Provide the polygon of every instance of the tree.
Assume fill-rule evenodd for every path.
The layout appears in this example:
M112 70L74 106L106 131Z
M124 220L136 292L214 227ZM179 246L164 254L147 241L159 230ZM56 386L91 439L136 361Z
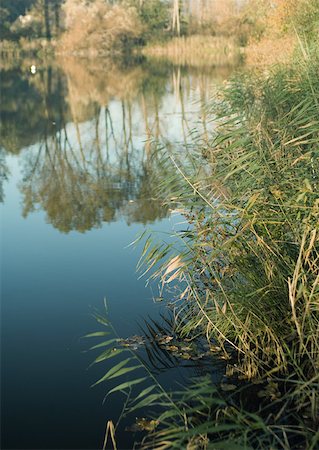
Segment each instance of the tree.
M52 39L51 38L51 30L49 14L49 1L47 0L43 0L43 12L45 28L45 35L48 40Z
M177 35L180 36L180 4L179 0L173 0L172 22L172 29L174 33L176 30Z
M66 31L61 41L61 45L66 51L75 52L89 51L95 54L103 54L120 52L129 48L130 44L140 37L142 29L137 10L134 6L128 6L120 2L117 4L112 5L102 0L98 0L88 3L84 0L66 0L63 6L63 10L65 17L65 23Z

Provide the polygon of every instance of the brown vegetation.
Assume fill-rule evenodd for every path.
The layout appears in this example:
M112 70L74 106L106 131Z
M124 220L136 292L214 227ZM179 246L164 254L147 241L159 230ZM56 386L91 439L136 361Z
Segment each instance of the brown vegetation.
M288 63L290 60L296 45L296 39L291 36L283 36L275 39L271 38L264 38L258 42L251 42L245 50L245 61L247 65L252 66L268 66L273 64L284 63Z
M66 31L60 41L58 51L80 55L89 53L92 55L103 55L116 52L122 50L124 45L138 37L141 31L141 27L136 10L132 7L127 7L120 5L110 5L101 0L97 0L89 4L84 1L72 0L67 0L63 6Z
M312 36L313 40L318 36L319 26L315 18L319 16L319 2L316 0L274 0L270 4L268 0L268 6L265 11L266 13L263 20L263 33L257 40L255 35L250 36L249 44L245 51L247 65L262 66L280 63L286 63L291 59L298 40L297 36ZM248 4L253 5L254 0L250 0Z
M142 51L144 55L157 58L163 58L177 65L184 65L196 67L219 66L235 65L239 63L241 57L239 48L232 39L222 37L204 36L194 35L194 36L175 38L163 44L156 44L145 47Z

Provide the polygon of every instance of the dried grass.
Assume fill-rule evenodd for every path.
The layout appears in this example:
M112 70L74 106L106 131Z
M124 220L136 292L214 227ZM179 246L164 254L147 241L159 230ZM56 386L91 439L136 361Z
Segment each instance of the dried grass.
M237 65L241 57L240 50L232 38L205 36L196 35L194 36L175 38L166 43L147 46L143 51L144 55L167 60L176 65L184 65L196 67Z
M292 36L286 36L282 37L279 37L275 39L271 38L265 38L258 42L252 42L245 50L245 61L248 66L269 66L274 64L283 63L288 63L291 58L296 45L296 38Z

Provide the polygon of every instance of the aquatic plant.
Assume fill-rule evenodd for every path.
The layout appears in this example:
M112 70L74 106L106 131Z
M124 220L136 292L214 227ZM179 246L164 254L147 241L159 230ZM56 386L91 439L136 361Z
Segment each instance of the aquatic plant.
M191 226L181 237L185 244L185 251L178 255L180 263L174 272L184 286L180 309L176 317L178 331L186 337L205 335L208 341L217 340L230 358L230 373L238 375L236 380L267 381L269 387L261 389L260 396L273 400L265 408L270 417L263 416L263 408L259 404L255 412L264 425L249 436L241 429L241 439L247 439L246 444L255 448L295 448L299 445L314 449L318 442L319 400L318 396L319 364L319 241L318 152L319 130L318 109L319 87L317 75L319 55L302 48L303 56L298 67L278 67L270 70L267 75L245 75L228 83L221 97L216 100L213 109L218 126L210 143L203 149L204 159L194 151L187 164L177 155L171 155L167 160L174 169L163 185L163 191L185 210ZM148 264L158 261L159 254L151 247L145 260ZM157 275L163 277L168 268L166 264ZM202 166L205 162L210 169L205 177ZM236 414L240 411L245 415L248 411L237 407ZM281 407L275 414L273 408L275 403ZM258 444L254 440L258 435L261 440ZM206 435L209 439L211 429L207 429ZM277 392L272 392L270 386L276 387Z
M146 239L140 262L150 277L158 279L163 288L175 283L180 287L180 293L174 297L174 331L182 341L195 343L204 338L211 348L218 347L227 364L224 383L214 383L209 376L190 382L181 390L169 392L161 385L151 369L137 354L121 362L99 381L104 381L140 369L146 371L145 377L130 378L116 386L111 391L127 391L138 384L152 379L152 384L144 389L127 405L131 412L140 408L148 410L148 419L154 421L140 447L156 449L174 448L203 449L229 448L278 449L304 448L315 449L319 443L318 424L319 410L319 115L318 49L302 46L298 65L271 68L267 73L245 74L230 81L211 106L210 116L216 125L208 139L193 133L194 148L166 149L162 161L162 180L158 180L160 201L169 205L173 203L184 215L190 226L177 234L178 245L174 246L153 240L152 235Z

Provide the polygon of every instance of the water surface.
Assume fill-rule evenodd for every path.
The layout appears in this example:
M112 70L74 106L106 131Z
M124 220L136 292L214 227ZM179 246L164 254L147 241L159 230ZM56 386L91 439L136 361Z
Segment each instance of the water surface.
M92 354L82 352L89 346L80 338L97 327L92 315L95 310L102 310L104 297L108 300L112 322L120 334L126 337L140 332L138 325L146 317L158 318L163 307L152 302L153 291L135 273L140 250L126 247L146 228L168 233L179 227L180 218L158 202L156 194L161 165L154 152L157 143L185 148L190 134L196 128L204 137L212 125L206 122L205 107L217 84L229 76L230 69L175 67L164 63L116 64L103 61L87 61L68 58L46 63L29 60L16 67L4 64L1 77L2 90L0 170L2 187L1 276L1 332L2 362L1 385L2 449L101 449L106 420L117 419L121 406L117 399L101 404L108 387L101 385L90 390L90 385L106 370L106 366L87 369L93 358ZM119 436L122 448L130 446L130 436ZM168 381L179 376L176 371L166 375ZM30 71L31 63L36 65L35 74Z

